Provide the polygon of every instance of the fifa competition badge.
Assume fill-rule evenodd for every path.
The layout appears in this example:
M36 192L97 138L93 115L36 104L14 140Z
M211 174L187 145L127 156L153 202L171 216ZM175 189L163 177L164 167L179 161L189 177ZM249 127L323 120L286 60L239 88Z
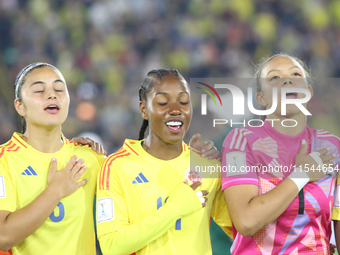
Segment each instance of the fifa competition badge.
M188 184L191 185L196 182L200 181L201 183L202 179L202 174L199 172L194 168L189 168L186 170L185 177L188 181Z

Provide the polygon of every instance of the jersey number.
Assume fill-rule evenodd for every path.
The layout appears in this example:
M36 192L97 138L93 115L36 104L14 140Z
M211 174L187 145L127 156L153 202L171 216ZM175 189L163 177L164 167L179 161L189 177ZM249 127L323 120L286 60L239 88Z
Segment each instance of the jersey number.
M54 210L49 217L52 222L59 222L64 219L65 213L64 206L60 201L57 206L59 209L59 214L60 215L56 216Z
M176 222L175 226L175 230L181 230L181 219L178 219ZM157 210L163 205L162 203L162 199L160 196L157 200ZM168 196L165 200L165 204L166 202L168 198Z

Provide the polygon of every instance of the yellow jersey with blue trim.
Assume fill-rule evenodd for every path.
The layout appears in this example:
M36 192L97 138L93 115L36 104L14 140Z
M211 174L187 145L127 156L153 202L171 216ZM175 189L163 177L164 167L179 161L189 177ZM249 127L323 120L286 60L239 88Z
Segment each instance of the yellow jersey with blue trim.
M73 155L77 155L79 159L84 157L87 169L80 179L88 179L88 183L70 195L61 199L54 211L38 230L17 245L12 248L13 255L32 255L41 254L58 255L62 254L75 255L92 255L96 254L93 215L93 205L96 188L96 178L101 165L104 161L106 157L96 154L91 148L73 142L62 136L63 142L63 146L58 152L49 154L40 152L36 150L22 139L22 135L18 133L14 133L10 141L0 146L0 210L13 212L22 208L31 203L47 186L47 177L49 170L52 157L57 158L58 170L63 169L69 160Z
M182 153L177 158L170 160L160 160L150 155L144 150L140 141L126 140L122 148L107 158L104 163L98 176L97 191L97 225L98 237L103 254L134 254L138 255L155 254L159 255L182 254L195 254L208 255L212 254L210 235L210 221L212 216L216 222L227 234L231 235L231 222L221 188L221 175L216 173L208 178L203 178L200 174L190 167L190 162L194 158L196 163L201 165L220 164L217 160L209 160L201 157L199 152L192 149L183 142L182 147ZM195 190L209 190L207 205L203 208L196 195L191 188L183 183L186 178L191 183L200 180L202 184ZM188 205L180 201L186 197L198 202L198 210L182 217L180 212ZM175 191L179 198L174 201L170 201Z

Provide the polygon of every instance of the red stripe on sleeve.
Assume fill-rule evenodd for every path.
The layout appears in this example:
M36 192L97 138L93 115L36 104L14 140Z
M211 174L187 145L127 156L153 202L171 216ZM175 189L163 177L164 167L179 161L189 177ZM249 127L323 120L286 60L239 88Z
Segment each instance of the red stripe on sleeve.
M138 156L140 155L135 151L125 142L124 144L128 147L129 147L131 151L132 151Z
M115 156L125 152L127 151L122 149L124 148L122 148L115 153L108 157L106 161L105 160L105 164L102 167L101 175L100 177L99 184L99 188L100 190L104 189L104 185L105 181L104 180L106 169L107 164L111 159L111 158L115 157Z
M126 154L120 155L113 158L110 162L107 168L108 169L106 181L106 190L109 190L109 183L110 171L110 167L114 160L120 157L128 156L132 154L128 153Z
M11 140L9 143L1 148L0 157L4 154L5 150L7 150L8 146L9 146L13 143L12 142ZM15 145L14 142L13 144Z
M10 150L9 149L6 151L15 152L17 151L21 148L19 146L16 147Z

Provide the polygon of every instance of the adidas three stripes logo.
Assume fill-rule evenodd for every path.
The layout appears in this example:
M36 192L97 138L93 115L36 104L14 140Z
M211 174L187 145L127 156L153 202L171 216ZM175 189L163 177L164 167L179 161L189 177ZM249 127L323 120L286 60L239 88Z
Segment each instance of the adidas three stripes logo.
M132 183L134 184L139 183L145 183L149 182L146 178L142 173L139 173L139 174Z
M23 172L22 171L22 175L32 175L37 176L37 174L33 169L31 166L27 166L29 167Z

